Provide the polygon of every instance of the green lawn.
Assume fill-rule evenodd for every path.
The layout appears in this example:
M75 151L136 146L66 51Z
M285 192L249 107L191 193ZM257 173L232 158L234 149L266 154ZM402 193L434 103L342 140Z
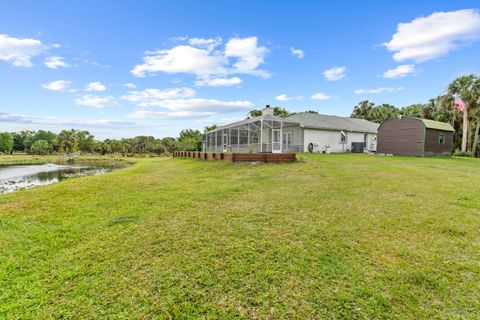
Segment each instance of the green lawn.
M232 164L197 160L164 158L138 159L134 166L103 175L66 180L60 183L0 196L0 318L17 319L67 318L76 319L108 318L121 319L332 319L336 318L435 319L480 319L480 162L472 159L386 157L346 154L342 155L304 155L299 163L271 165Z

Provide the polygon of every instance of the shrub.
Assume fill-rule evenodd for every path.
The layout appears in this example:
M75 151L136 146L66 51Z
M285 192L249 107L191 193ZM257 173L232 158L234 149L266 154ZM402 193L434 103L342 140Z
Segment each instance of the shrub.
M30 153L34 155L44 155L52 152L52 146L45 140L38 140L33 143L30 149Z
M457 157L473 157L473 156L472 152L464 152L457 150L454 152L454 156Z

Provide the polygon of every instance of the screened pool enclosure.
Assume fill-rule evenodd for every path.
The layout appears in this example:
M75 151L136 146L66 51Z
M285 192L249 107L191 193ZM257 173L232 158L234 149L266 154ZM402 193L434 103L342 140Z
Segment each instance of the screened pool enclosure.
M203 135L202 150L208 152L266 152L270 153L293 152L303 152L303 144L300 124L273 115L273 109L265 108L261 116L223 126L208 132Z

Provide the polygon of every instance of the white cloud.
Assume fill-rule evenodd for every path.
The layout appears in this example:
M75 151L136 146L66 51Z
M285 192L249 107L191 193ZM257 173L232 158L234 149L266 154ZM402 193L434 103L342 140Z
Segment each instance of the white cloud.
M75 99L75 104L85 106L102 109L105 108L113 108L120 107L120 105L116 102L112 96L102 96L88 95L84 95L83 97L79 99Z
M87 84L85 88L85 91L94 91L101 92L99 91L104 91L108 88L105 85L100 82L93 82L88 84Z
M124 86L125 87L129 89L135 89L136 87L136 85L132 83L125 83Z
M193 46L204 47L209 48L210 50L216 47L221 44L222 40L221 38L211 38L207 39L203 38L189 38L188 41L189 44Z
M191 111L213 113L211 114L225 113L248 110L254 105L249 101L224 101L215 99L195 98L190 98L188 99L174 99L150 101L147 102L142 105L154 106L174 111Z
M322 92L320 92L313 94L310 98L313 100L317 100L321 101L331 99L331 96L328 95Z
M163 72L172 74L177 73L186 73L196 75L199 80L210 78L213 76L224 78L229 74L249 74L264 77L269 76L268 72L257 68L264 62L264 58L268 50L264 47L258 45L258 41L257 37L249 37L245 38L232 38L225 45L224 50L216 49L221 43L221 38L210 39L194 38L181 38L181 40L188 40L188 45L179 45L167 50L159 50L147 52L143 58L143 63L135 66L131 73L138 77L143 77L159 72Z
M354 90L355 93L358 94L376 94L388 92L396 92L404 90L404 88L402 87L378 87L380 88L361 89Z
M45 48L41 41L35 39L23 38L18 38L10 37L7 35L0 34L0 60L6 61L14 66L19 67L33 67L32 58L41 54L44 52Z
M71 66L62 60L65 58L58 56L50 56L45 59L44 64L46 66L49 68L55 69L62 68L67 68Z
M249 101L224 101L215 99L195 98L191 98L189 99L182 99L162 100L152 101L147 104L150 106L154 106L169 110L167 111L154 111L142 110L136 111L131 114L132 117L163 119L176 119L197 118L213 116L219 114L242 111L242 113L252 108L253 104Z
M466 9L462 10L445 12L437 12L425 17L419 17L407 23L399 23L397 26L397 31L389 42L383 44L389 51L394 52L393 58L397 61L414 60L418 62L426 61L444 55L460 46L476 41L480 39L480 11L477 9Z
M132 91L125 95L120 98L137 104L144 107L147 106L156 105L157 102L161 100L174 99L190 98L196 95L196 90L189 88L172 88L163 90L159 89L147 89L140 91Z
M195 84L199 86L208 86L215 87L226 86L230 86L237 85L242 83L242 79L238 77L233 77L229 78L211 78L201 79L196 81Z
M199 76L206 76L214 74L222 74L226 73L225 65L227 61L225 57L212 54L209 49L199 48L185 45L181 45L168 50L160 50L149 52L143 59L144 63L136 66L132 71L132 74L138 77L144 77L148 74L153 74L157 72L174 73L190 73Z
M216 99L196 98L196 91L191 88L172 88L168 89L147 89L140 91L132 91L121 97L125 100L134 103L140 107L157 107L166 110L158 111L152 111L142 110L134 112L131 116L140 117L163 118L167 119L205 117L213 115L241 111L243 112L252 108L253 104L249 101L242 100L234 101L224 101Z
M268 78L269 74L267 71L257 69L260 65L264 63L264 58L268 51L266 47L259 47L257 37L248 37L246 38L232 38L226 43L225 50L225 56L230 57L237 58L237 60L233 65L233 73L241 73L257 75Z
M393 69L387 70L383 75L384 78L391 78L391 79L395 78L399 78L407 76L407 75L415 72L415 66L413 65L400 65Z
M68 88L71 83L71 81L62 80L58 80L45 84L40 85L45 89L55 91L61 91L67 88Z
M153 111L140 110L132 112L129 116L133 118L149 119L166 120L174 120L191 119L195 119L209 117L215 115L215 113L207 112L182 111L175 112Z
M51 126L56 126L64 128L68 126L78 127L76 126L85 127L128 127L134 125L134 123L129 121L121 121L101 119L92 120L84 119L73 119L53 117L42 117L36 116L22 115L0 112L0 122L11 123L30 124L34 125Z
M293 98L289 97L285 94L281 94L275 97L275 99L279 101L286 101L293 100Z
M340 67L336 67L329 69L325 70L323 73L327 81L334 81L339 80L345 77L346 71L346 67L344 66Z
M297 49L293 47L289 48L291 49L291 54L295 56L299 59L303 59L304 57L304 51L300 49Z

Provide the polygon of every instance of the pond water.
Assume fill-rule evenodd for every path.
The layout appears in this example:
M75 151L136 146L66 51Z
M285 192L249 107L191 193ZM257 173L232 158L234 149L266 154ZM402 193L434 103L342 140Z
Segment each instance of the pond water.
M33 164L11 165L0 165L0 194L14 192L23 189L28 189L33 187L51 184L62 180L68 178L101 174L107 172L112 171L115 167L110 165L110 166L82 164L71 164L61 165L49 163L47 164Z

